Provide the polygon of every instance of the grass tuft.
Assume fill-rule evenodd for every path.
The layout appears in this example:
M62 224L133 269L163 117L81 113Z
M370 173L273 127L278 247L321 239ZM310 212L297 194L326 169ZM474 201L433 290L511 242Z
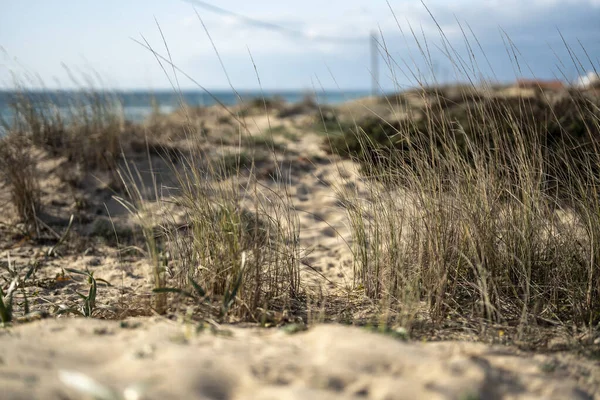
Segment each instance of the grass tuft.
M41 209L41 193L37 177L36 164L33 157L31 144L27 137L16 134L12 134L4 138L0 139L0 171L2 175L4 183L9 190L12 203L16 209L17 214L20 220L25 223L28 228L37 228L37 216Z

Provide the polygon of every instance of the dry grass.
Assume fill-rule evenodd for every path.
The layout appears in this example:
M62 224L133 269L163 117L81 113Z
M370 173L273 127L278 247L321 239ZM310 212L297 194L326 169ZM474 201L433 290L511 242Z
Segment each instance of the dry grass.
M349 292L360 294L358 304L366 298L380 305L373 319L385 326L397 323L409 328L422 319L441 327L446 321L470 320L484 330L487 323L516 327L523 338L532 326L577 326L592 329L600 322L600 154L597 150L600 130L599 102L576 91L566 92L561 99L549 99L540 91L536 98L497 99L489 81L443 89L417 81L420 90L383 100L400 103L411 117L397 120L373 117L349 125L328 114L322 121L325 129L337 131L323 141L334 153L353 158L360 165L369 190L369 198L359 198L355 192L342 191L338 194L347 208L353 239L351 243L356 280ZM189 311L206 319L264 322L272 312L305 310L308 303L300 272L299 222L285 183L274 189L261 185L256 165L272 163L277 182L285 182L272 129L262 136L251 136L243 117L276 108L273 104L254 102L249 113L230 113L226 124L239 126L238 148L229 153L216 153L197 122L178 130L193 146L179 154L171 149L168 156L178 184L164 193L155 182L149 197L136 168L127 163L119 172L127 194L120 199L142 228L155 291L154 311L160 313ZM11 130L37 145L47 147L91 168L100 167L114 169L121 144L121 123L101 99L94 98L91 116L84 112L66 122L49 108L38 111L25 101L14 108L21 117ZM28 167L27 156L5 140L0 150L17 161L1 164L8 174L15 203L23 220L32 220L39 204L34 171ZM318 107L308 100L296 108L283 109L279 115L291 115ZM422 106L416 110L407 97L421 97ZM320 304L324 319L331 319L326 305ZM463 75L459 81L476 82Z
M41 203L40 199L41 195L36 170L36 165L31 151L32 147L30 142L27 137L16 134L12 134L7 137L0 140L0 170L5 184L10 193L10 197L19 218L30 229L38 227L36 218L41 208Z
M455 88L451 103L443 91L420 81L411 95L421 95L423 106L406 114L418 117L391 121L375 117L360 121L340 135L327 138L326 145L335 153L355 159L361 166L370 190L369 199L359 199L351 192L339 193L348 207L353 234L356 275L367 296L380 302L384 319L409 326L418 318L425 319L440 327L450 320L480 321L481 332L488 323L518 327L519 337L535 326L578 326L593 330L600 321L600 273L598 248L600 155L597 150L600 138L599 101L576 91L565 92L560 100L548 99L541 90L535 98L499 99L487 82ZM477 82L473 78L459 80Z
M123 120L117 99L110 94L93 90L83 90L72 93L67 104L57 104L50 91L34 91L20 88L14 95L10 104L13 117L12 122L0 121L5 132L27 136L34 145L42 147L55 155L65 156L69 161L79 164L87 170L96 169L114 170L121 152L121 141L124 128Z
M151 201L144 193L138 171L133 166L121 172L128 194L121 201L135 217L144 232L147 253L153 264L152 272L156 294L155 309L159 312L173 311L185 304L194 305L197 312L206 317L263 321L268 313L296 308L302 293L299 268L300 252L298 245L299 227L289 199L277 191L262 187L256 178L256 163L272 163L261 149L239 147L235 152L217 156L202 136L194 136L195 146L192 151L182 152L171 167L178 184L165 195L155 186ZM174 292L176 301L168 302L166 296ZM252 142L245 135L239 139L247 145Z

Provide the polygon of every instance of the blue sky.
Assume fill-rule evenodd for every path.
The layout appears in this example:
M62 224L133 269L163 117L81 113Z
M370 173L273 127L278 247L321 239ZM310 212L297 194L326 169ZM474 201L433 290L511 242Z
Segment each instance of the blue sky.
M368 35L372 29L381 29L394 66L390 69L382 59L380 82L386 89L415 83L415 71L419 79L431 79L431 72L412 36L411 29L421 38L425 37L438 80L465 80L444 54L438 28L419 0L389 0L393 14L385 0L313 0L289 1L207 0L212 4L258 20L276 24L301 32L314 40L292 37L246 24L238 18L211 12L201 7L196 7L218 49L232 84L238 89L258 88L258 80L249 52L254 59L263 87L269 89L303 89L318 88L367 89L370 83ZM12 87L15 74L23 80L27 73L37 74L47 87L73 88L86 83L72 81L65 69L65 64L80 81L82 74L98 73L102 86L120 89L158 89L170 87L169 80L152 53L130 39L145 37L155 50L166 56L166 51L154 18L158 20L175 64L208 89L225 89L230 85L191 3L181 0L0 0L0 87ZM445 0L431 0L426 2L457 54L468 60L461 28L474 31L499 81L511 81L517 76L551 78L565 74L568 79L575 79L578 74L562 42L558 29L573 48L587 71L591 68L578 42L582 43L596 67L600 67L600 0ZM521 54L518 72L510 61L500 28L506 32ZM486 60L476 48L478 69L491 78ZM345 43L317 40L322 35L349 40ZM179 75L181 88L194 88L194 84Z

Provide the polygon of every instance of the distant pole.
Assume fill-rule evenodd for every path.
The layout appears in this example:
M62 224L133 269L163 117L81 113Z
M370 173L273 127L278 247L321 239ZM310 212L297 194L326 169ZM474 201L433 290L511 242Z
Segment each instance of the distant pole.
M372 31L370 39L371 63L371 68L372 82L371 84L372 88L371 93L372 91L372 96L376 96L378 92L379 81L378 60L378 52L377 45L378 47L377 35L377 31Z

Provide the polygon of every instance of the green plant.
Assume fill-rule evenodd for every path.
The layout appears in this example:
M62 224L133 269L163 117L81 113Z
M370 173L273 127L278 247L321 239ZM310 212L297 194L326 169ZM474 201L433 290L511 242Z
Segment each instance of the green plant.
M539 370L547 374L551 374L555 372L556 371L558 366L556 362L554 361L550 361L539 364Z
M194 300L200 305L204 303L211 305L212 303L211 298L203 288L189 275L188 279L192 288L195 291L192 292L178 288L157 288L153 289L153 292L159 294L173 293L185 296ZM237 294L242 284L244 272L245 255L243 253L242 260L242 265L235 280L229 284L222 297L221 304L219 310L219 318L225 317L233 304L234 304Z
M6 267L7 272L9 273L10 283L5 293L0 285L0 322L4 325L11 323L13 321L14 313L14 299L15 293L18 288L21 288L23 299L22 305L23 307L23 314L26 315L30 312L27 295L25 291L24 284L27 280L35 274L36 266L32 265L28 270L23 278L21 279L20 275L12 263L9 255L8 261Z
M7 324L12 321L13 313L13 297L14 289L16 284L16 280L14 280L9 287L6 294L4 292L0 286L0 319L3 324Z
M89 285L90 285L87 295L77 292L77 295L82 299L82 304L79 309L76 307L71 307L58 310L58 314L73 313L89 318L93 317L96 310L97 282L103 282L110 287L110 283L103 279L99 278L95 278L93 272L87 271L82 271L69 268L65 268L64 270L71 273L85 276Z
M146 255L151 261L151 272L154 288L159 289L165 288L166 284L166 276L168 260L161 257L160 245L155 234L155 230L156 222L153 214L149 209L135 178L128 164L127 171L119 171L120 176L130 200L119 197L114 198L127 209L131 215L135 217L137 223L141 228L143 235L146 248ZM159 294L155 298L154 309L159 315L167 311L167 303L166 294ZM157 195L157 189L155 186L155 192ZM139 178L139 171L137 175Z
M451 312L474 313L480 317L500 321L519 319L523 324L536 313L543 312L543 316L534 316L553 320L573 317L593 323L600 304L596 290L597 276L596 266L583 260L584 248L595 245L593 236L587 236L585 245L574 238L583 220L596 227L597 219L584 210L594 209L598 196L597 153L585 153L570 147L552 149L541 133L548 132L548 124L542 126L524 121L523 108L513 114L498 102L479 114L472 112L465 115L466 120L444 120L445 114L426 114L428 119L418 124L428 130L415 129L417 125L400 123L393 125L372 122L347 145L362 164L364 174L378 179L370 182L371 203L359 203L348 194L349 212L356 240L356 265L367 294L375 298L393 298L404 311L410 311L410 305L426 299L432 317L442 320ZM574 216L569 222L560 221L557 210ZM568 284L560 277L564 273L573 278ZM588 132L586 137L593 141L594 132ZM586 309L570 305L587 304ZM556 143L571 143L564 138ZM550 181L558 185L551 190ZM585 296L581 287L588 288Z

